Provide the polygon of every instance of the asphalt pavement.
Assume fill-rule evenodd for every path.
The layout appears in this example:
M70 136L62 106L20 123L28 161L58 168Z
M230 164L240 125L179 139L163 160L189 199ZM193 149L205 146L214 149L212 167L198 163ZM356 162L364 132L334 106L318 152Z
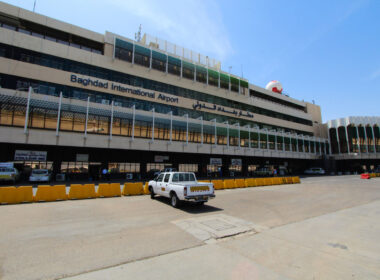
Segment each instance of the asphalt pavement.
M212 279L380 279L380 245L378 238L380 231L380 178L362 180L356 175L303 178L301 184L272 186L216 191L216 198L202 207L188 203L179 209L172 208L166 198L152 200L147 196L123 197L0 206L0 279Z

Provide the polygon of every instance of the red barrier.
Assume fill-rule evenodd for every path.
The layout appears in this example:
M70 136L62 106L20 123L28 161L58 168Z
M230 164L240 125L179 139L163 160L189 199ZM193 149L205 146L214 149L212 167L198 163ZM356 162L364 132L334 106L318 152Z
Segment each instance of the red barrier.
M362 176L359 178L364 179L370 179L370 175L368 173L364 173L360 175Z

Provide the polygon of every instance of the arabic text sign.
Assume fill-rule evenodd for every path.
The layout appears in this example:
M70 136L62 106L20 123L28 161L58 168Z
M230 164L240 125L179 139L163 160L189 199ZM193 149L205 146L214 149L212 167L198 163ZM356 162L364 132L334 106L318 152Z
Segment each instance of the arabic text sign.
M169 160L169 156L155 155L155 162L163 162Z
M242 159L231 159L231 165L236 166L242 166Z
M16 150L15 153L14 160L21 161L46 161L47 159L47 152L45 151L38 151L20 150Z
M197 101L197 102L193 104L193 109L196 110L200 110L204 109L218 111L218 112L222 112L234 115L237 117L241 117L239 116L253 118L254 116L254 115L247 111L237 110L231 108L230 110L226 109L225 107L214 104L212 105L214 106L209 106L204 103L199 103L199 101Z
M222 158L210 158L210 165L222 165Z

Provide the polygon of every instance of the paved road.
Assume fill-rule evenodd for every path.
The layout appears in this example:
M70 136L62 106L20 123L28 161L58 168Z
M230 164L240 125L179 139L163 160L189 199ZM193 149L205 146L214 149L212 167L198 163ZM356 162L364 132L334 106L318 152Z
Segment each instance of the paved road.
M378 238L380 231L380 178L360 181L359 176L307 177L300 184L217 191L217 198L203 207L186 205L181 209L172 209L165 199L150 200L149 196L128 197L4 206L0 206L0 279L55 279L73 276L73 279L244 279L380 279L380 245Z

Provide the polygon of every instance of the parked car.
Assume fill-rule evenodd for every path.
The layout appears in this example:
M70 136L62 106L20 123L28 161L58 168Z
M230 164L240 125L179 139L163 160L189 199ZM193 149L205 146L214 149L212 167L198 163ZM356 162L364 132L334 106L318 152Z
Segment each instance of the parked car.
M304 173L310 175L323 175L325 174L325 170L321 168L317 167L313 167L315 168L310 168L305 170Z
M0 181L10 181L14 183L19 180L20 176L20 174L16 168L12 167L0 167Z
M256 176L272 176L274 175L274 171L271 169L267 167L262 167L260 168L259 168L254 171L253 170L253 175Z
M47 169L33 169L29 178L29 181L32 182L49 182L51 179L51 174L49 170Z
M214 187L212 183L203 183L197 181L194 173L190 172L164 172L157 177L153 180L148 183L150 193L153 200L156 194L158 195L170 198L170 202L172 206L176 208L180 205L181 201L195 201L197 204L202 205L210 199L215 197L214 191Z

